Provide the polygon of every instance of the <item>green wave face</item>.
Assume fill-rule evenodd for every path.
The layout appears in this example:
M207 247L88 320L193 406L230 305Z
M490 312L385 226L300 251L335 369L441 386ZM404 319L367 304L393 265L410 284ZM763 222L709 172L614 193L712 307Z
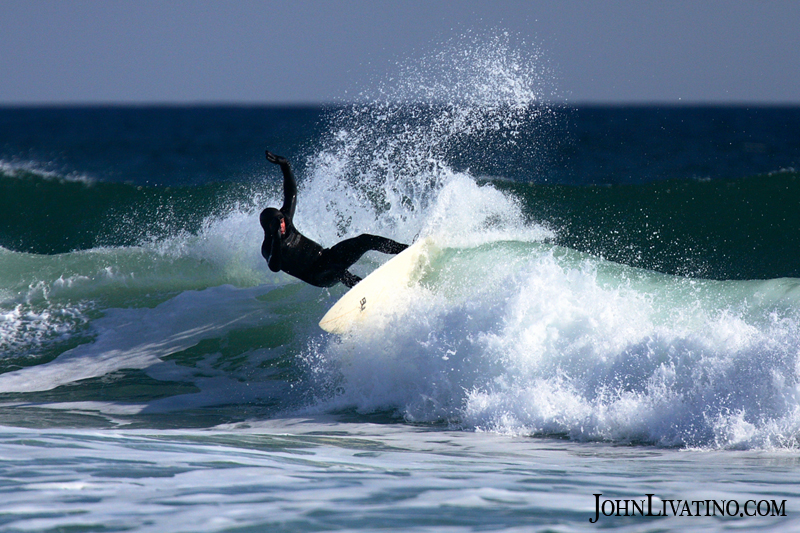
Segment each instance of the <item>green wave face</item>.
M782 277L800 277L800 212L797 208L797 200L800 196L800 173L788 170L733 180L674 179L646 184L581 187L560 185L528 185L500 182L497 186L511 192L523 200L527 215L535 220L546 222L556 229L558 243L621 263L672 274L719 279L766 279Z

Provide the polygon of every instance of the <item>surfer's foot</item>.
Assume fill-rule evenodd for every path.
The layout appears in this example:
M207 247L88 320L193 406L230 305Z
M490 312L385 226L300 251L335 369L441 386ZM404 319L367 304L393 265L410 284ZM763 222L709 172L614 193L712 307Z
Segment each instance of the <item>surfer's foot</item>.
M340 280L343 284L349 288L351 288L363 279L353 274L348 271L344 271L340 278Z
M409 245L401 243L385 237L364 234L356 238L361 238L368 239L369 244L365 251L370 249L389 254L397 254L408 248Z
M394 254L398 254L403 251L409 247L409 245L392 241L393 243L389 248L388 253Z

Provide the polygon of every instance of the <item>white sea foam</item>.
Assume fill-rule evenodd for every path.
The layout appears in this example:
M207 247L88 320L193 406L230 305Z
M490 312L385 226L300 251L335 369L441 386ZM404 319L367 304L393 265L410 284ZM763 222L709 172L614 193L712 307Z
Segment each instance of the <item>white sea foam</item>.
M83 183L89 185L97 181L87 175L74 172L64 174L48 169L47 166L35 161L23 161L19 160L9 161L0 159L0 173L12 177L20 177L28 175L32 175L50 180L58 180Z
M43 348L64 341L74 336L76 331L84 327L89 321L86 312L89 305L83 304L65 306L59 305L43 307L32 307L18 304L10 308L0 308L0 353L5 356L14 355L36 356Z
M200 291L186 291L154 308L107 309L103 317L91 322L93 342L81 345L65 352L52 362L22 369L0 375L0 392L26 392L47 390L86 379L107 375L122 369L145 369L158 379L174 379L191 378L195 371L164 362L163 358L196 345L203 339L218 338L230 330L252 328L274 320L269 304L259 301L256 296L270 291L269 284L257 289L236 289L227 285Z
M447 420L462 427L520 435L559 434L579 440L598 440L712 447L797 447L799 433L798 366L800 362L800 323L796 280L784 280L783 297L756 304L730 297L743 289L738 284L695 280L692 293L682 293L684 280L636 271L588 257L582 259L545 244L510 242L457 250L446 256L435 276L417 290L414 306L378 330L365 329L308 353L307 363L331 395L321 399L316 409L399 410L409 421Z

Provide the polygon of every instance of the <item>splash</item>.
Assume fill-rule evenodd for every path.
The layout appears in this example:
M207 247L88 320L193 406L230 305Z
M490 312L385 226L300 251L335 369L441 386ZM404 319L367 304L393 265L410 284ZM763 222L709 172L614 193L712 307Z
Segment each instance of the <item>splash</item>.
M632 269L542 243L509 241L448 249L415 291L411 310L391 318L386 328L368 328L311 351L306 358L320 384L315 389L329 392L317 399L316 409L354 409L360 412L391 411L413 422L445 422L464 429L522 435L567 437L574 440L710 448L797 448L799 440L798 370L800 322L798 280L777 280L770 282L725 282L690 280Z
M446 43L438 51L412 64L400 65L400 76L376 84L376 89L360 94L360 102L331 110L327 119L330 133L308 162L308 176L303 193L303 214L316 213L310 217L318 237L325 242L367 231L380 231L408 241L421 231L431 232L426 223L442 190L449 184L461 182L465 189L473 189L466 183L482 175L502 175L502 170L512 158L516 165L525 164L534 171L542 146L548 142L541 132L553 118L553 110L546 105L548 76L537 50L523 42L517 46L507 32L491 35L469 35ZM499 209L518 213L518 208L505 199ZM505 161L496 161L487 154L504 153Z

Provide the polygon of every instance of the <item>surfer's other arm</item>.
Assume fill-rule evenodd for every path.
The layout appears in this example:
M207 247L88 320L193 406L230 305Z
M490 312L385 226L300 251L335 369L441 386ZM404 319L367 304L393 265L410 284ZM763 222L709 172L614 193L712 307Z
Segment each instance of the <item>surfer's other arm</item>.
M283 185L284 191L284 202L280 210L287 218L293 219L296 205L297 190L296 181L290 166L289 161L285 158L272 153L266 150L266 159L271 163L280 165L283 175L284 181Z
M281 271L282 267L281 242L281 232L278 228L272 236L271 243L269 243L269 254L268 265L271 271L276 272ZM262 250L262 256L264 251Z

